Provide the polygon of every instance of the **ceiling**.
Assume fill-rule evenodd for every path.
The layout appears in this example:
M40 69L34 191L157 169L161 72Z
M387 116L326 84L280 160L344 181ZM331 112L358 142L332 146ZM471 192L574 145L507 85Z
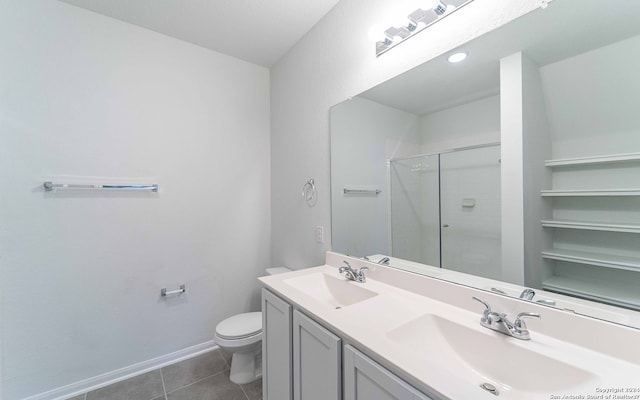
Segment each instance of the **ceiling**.
M602 7L602 0L581 0L579 8L572 1L554 1L545 9L538 9L468 43L455 50L400 75L361 94L364 98L418 115L423 115L499 93L500 79L499 59L521 50L539 67L612 43L640 34L640 1L618 0L607 0L612 7ZM468 59L458 64L450 64L445 58L457 50L468 52Z
M73 5L173 37L262 66L269 67L273 65L325 15L339 0L314 0L310 1L290 0L106 0L59 0Z

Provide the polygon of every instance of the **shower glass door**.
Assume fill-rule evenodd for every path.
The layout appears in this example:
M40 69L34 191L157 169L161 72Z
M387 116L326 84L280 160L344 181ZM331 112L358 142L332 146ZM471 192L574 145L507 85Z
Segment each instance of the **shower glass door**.
M440 155L441 267L493 279L501 279L501 223L500 190L500 145L449 152Z
M439 178L438 155L421 156L390 160L390 166L391 244L393 256L433 266L440 267L439 188Z

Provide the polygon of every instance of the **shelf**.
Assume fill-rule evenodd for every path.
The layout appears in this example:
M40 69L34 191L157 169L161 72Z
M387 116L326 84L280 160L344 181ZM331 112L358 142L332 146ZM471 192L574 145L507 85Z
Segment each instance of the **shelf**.
M541 190L541 196L546 197L589 197L612 196L640 196L640 188L630 188L626 189L599 189L577 190Z
M640 225L636 224L610 223L574 221L546 220L542 220L542 227L572 229L614 232L635 233L640 233Z
M640 258L636 257L623 256L619 256L581 251L561 249L554 249L541 252L542 258L575 263L598 266L615 269L640 272Z
M579 297L619 306L636 310L640 310L640 293L637 288L632 283L627 287L621 287L617 285L614 287L607 287L599 280L590 280L583 277L579 280L574 277L570 278L558 276L553 276L541 283L544 289L555 292Z
M640 311L640 254L633 242L621 244L630 256L607 254L616 252L616 248L605 248L606 244L594 244L595 248L590 248L591 239L586 235L583 241L585 251L554 248L540 252L543 259L569 263L573 265L563 265L555 262L552 268L555 274L542 282L543 289L550 291L632 309ZM626 185L635 186L638 181L634 178L640 170L640 152L597 156L545 160L545 167L557 169L552 171L556 187L572 186L577 182L584 182L597 188L562 189L541 190L541 197L569 198L567 205L575 212L581 212L583 203L576 198L610 198L596 201L600 205L615 202L602 211L616 211L627 212L629 207L619 200L615 201L614 197L640 197L640 187L598 188L596 186L621 186ZM571 220L557 220L551 219L541 221L542 227L563 229L640 234L640 222L635 218L625 221L624 217L619 217L620 222ZM563 272L570 272L570 277L560 276ZM576 167L572 169L561 169L564 167ZM636 200L632 199L632 204L636 205ZM565 232L555 232L558 236Z
M568 166L592 164L597 164L618 163L625 162L640 161L640 153L627 153L625 154L618 154L602 156L558 159L546 160L544 164L548 167L555 167Z

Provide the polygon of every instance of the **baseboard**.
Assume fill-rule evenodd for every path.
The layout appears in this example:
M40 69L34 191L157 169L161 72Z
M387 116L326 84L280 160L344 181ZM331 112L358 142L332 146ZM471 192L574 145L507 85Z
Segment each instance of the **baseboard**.
M187 359L215 350L219 346L213 341L209 341L159 357L138 363L93 377L68 385L45 392L28 397L22 400L64 400L132 377Z

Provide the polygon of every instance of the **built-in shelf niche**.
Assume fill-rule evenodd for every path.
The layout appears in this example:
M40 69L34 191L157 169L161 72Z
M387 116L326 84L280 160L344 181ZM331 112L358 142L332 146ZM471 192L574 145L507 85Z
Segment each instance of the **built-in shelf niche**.
M640 210L633 205L640 205L640 200L630 205L614 198L640 197L640 187L616 187L621 183L635 180L627 178L640 176L640 152L597 156L545 160L545 166L551 169L554 189L542 190L540 195L553 202L553 218L541 221L542 227L554 230L553 248L542 251L541 256L550 267L550 273L543 281L542 285L545 290L561 293L628 308L640 310L640 234ZM597 216L597 221L579 218ZM571 237L571 247L562 242ZM589 188L575 188L582 183ZM594 240L594 235L600 235L601 240ZM600 202L599 197L612 199ZM565 215L572 215L569 220Z

